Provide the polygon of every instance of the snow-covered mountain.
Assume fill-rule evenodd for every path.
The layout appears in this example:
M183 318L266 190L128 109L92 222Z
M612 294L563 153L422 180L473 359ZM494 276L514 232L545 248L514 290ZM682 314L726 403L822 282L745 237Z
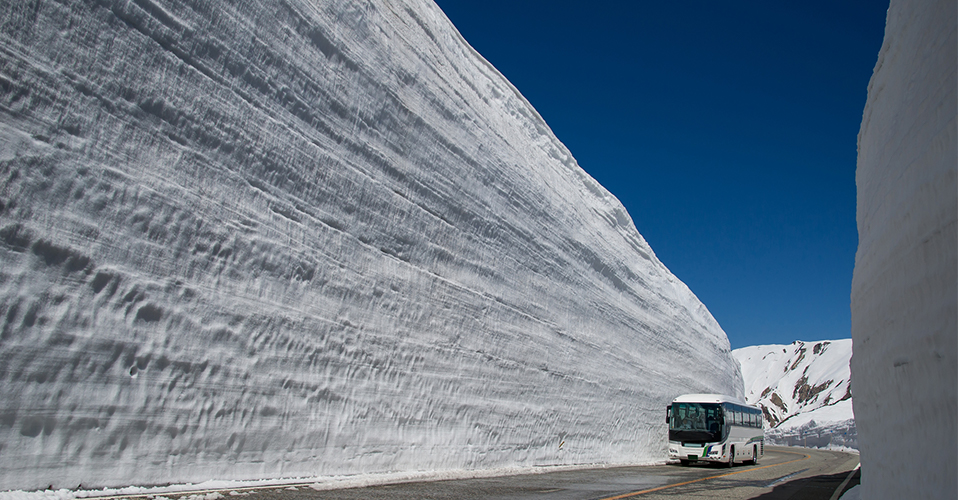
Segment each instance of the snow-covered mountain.
M740 364L744 379L745 396L748 403L761 406L768 440L773 443L817 447L831 446L857 448L857 441L850 387L850 364L852 340L843 339L834 341L806 342L797 341L789 345L771 345L751 346L734 350L734 356Z
M241 0L237 1L109 0L82 2L0 0L0 489L144 484L417 470L477 469L564 463L617 463L661 460L665 450L664 406L680 392L742 393L742 380L724 332L694 294L657 259L620 203L583 170L520 93L466 43L436 5L426 0Z

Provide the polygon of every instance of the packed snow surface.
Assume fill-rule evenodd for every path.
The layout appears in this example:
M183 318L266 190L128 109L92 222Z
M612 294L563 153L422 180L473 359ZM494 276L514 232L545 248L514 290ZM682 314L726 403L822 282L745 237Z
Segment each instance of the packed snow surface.
M743 372L746 401L759 406L763 409L767 440L777 444L819 447L858 448L851 397L849 364L851 355L852 339L809 342L798 341L788 345L766 345L746 347L732 351Z
M0 0L0 489L73 488L427 470L475 470L557 464L644 462L663 458L666 441L662 410L678 393L711 392L743 396L741 377L724 332L692 292L660 263L619 202L584 171L518 91L468 45L435 4L424 0L362 1L253 0L225 1L106 0L78 2Z
M889 8L884 39L870 84L858 141L857 184L857 221L859 240L851 292L853 355L851 362L852 387L862 462L862 499L957 498L957 396L958 392L957 179L957 1L892 0Z

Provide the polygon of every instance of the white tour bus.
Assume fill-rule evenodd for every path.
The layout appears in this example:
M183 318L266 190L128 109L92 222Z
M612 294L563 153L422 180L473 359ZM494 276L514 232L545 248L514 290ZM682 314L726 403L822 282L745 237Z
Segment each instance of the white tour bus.
M728 396L712 394L691 394L678 397L667 408L666 422L669 426L669 455L671 459L678 459L683 466L698 461L722 463L731 468L735 462L756 464L763 455L764 432L762 425L762 413L760 409Z

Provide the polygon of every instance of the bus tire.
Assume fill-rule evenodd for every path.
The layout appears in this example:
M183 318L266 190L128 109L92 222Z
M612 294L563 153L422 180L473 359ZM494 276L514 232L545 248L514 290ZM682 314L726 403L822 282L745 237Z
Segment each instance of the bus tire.
M686 459L680 459L680 465L683 466L688 466L690 463L690 461Z
M753 457L751 461L752 465L756 465L758 464L758 460L759 458L757 445L753 445Z
M732 445L730 448L730 456L728 462L724 465L728 468L730 468L734 467L735 453L735 449Z

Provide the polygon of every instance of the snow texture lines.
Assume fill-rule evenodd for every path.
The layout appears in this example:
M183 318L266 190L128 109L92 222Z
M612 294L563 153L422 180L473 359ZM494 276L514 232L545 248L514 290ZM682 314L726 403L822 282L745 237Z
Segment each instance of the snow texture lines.
M151 484L422 470L472 470L570 463L633 463L660 459L665 443L661 408L680 392L742 393L742 381L724 332L695 296L660 263L617 200L585 173L518 91L467 45L436 5L422 0L312 2L303 0L24 2L0 0L0 451L0 489Z

